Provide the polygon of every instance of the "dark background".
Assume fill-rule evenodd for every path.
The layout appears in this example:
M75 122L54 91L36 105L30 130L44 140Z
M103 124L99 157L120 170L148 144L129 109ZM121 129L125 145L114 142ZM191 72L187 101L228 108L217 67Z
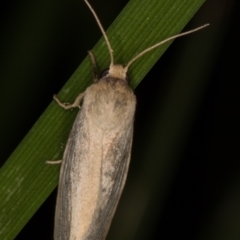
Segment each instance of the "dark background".
M239 136L240 132L239 121L239 38L239 0L207 0L187 27L187 31L208 22L212 25L196 37L189 36L176 40L148 74L135 91L138 101L135 124L135 131L131 164L127 184L108 237L110 239L207 239L236 240L240 239L240 185ZM48 13L43 5L30 1L12 1L1 4L1 51L0 108L1 166L16 147L52 100L52 94L58 92L86 55L86 51L92 48L101 35L93 19L81 11L82 4L76 0L71 0L67 6L63 1L51 1L53 13ZM53 222L56 194L55 190L18 236L16 240L29 239L52 239L53 231ZM42 9L42 14L49 14L51 24L55 24L55 32L49 32L44 36L40 27L29 35L29 39L17 38L29 45L29 51L21 49L21 43L14 44L16 37L22 29L21 21L25 22L24 15L34 6ZM202 86L196 94L196 90L190 100L189 113L182 118L177 133L173 136L162 113L171 114L175 118L174 113L184 111L176 103L183 97L184 91L188 86L183 84L186 78L195 81L196 76L202 79ZM128 1L115 1L105 0L101 3L93 0L91 2L106 29ZM26 28L33 24L43 25L40 10L37 22L26 22ZM169 131L169 139L160 137ZM192 66L197 62L200 67L196 70ZM167 106L175 106L171 113ZM31 61L35 56L39 56L36 61ZM38 38L40 45L32 46L36 44ZM34 41L27 41L33 37ZM36 76L33 82L32 76Z

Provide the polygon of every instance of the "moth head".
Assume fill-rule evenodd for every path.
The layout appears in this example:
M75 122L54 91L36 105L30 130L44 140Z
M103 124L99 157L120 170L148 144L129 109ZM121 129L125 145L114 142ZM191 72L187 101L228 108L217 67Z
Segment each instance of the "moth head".
M112 65L112 63L109 68L109 76L111 76L111 77L125 80L127 82L128 77L127 76L127 69L121 65L120 64L116 64Z
M123 65L117 64L113 64L115 65L110 65L110 67L106 69L101 72L100 78L107 77L105 76L115 78L123 80L127 83L129 84L129 78L127 74L127 70Z
M141 52L131 59L125 66L118 64L114 64L114 60L113 51L110 42L102 25L97 15L91 6L88 2L88 0L84 0L93 14L100 29L102 33L108 48L110 56L110 61L111 61L108 72L109 76L119 78L124 80L127 79L127 73L128 69L132 63L145 54L150 51L165 43L174 39L185 35L190 34L208 26L210 25L208 24L207 24L183 33L175 35L155 44Z

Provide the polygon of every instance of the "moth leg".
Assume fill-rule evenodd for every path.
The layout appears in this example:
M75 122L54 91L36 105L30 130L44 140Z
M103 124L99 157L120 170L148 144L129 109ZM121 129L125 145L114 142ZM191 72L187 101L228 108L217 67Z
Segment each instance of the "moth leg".
M94 56L92 52L90 51L88 51L88 53L90 57L93 67L94 79L94 83L98 81L99 79L98 75L98 71L96 61Z
M62 162L62 160L55 160L51 161L47 161L44 163L49 164L53 164L51 165L57 164L61 164Z
M66 110L69 109L77 107L80 108L80 104L84 96L84 92L82 93L81 93L76 97L75 101L71 104L62 103L56 95L53 96L53 98L58 104L60 106Z

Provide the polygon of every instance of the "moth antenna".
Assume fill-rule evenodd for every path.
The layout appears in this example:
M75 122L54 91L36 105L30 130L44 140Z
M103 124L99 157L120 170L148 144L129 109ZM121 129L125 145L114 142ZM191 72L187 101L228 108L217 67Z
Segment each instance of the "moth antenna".
M131 64L143 55L159 46L169 41L185 35L187 35L197 31L208 26L209 26L209 24L205 24L205 25L199 27L192 30L175 35L164 40L146 49L137 55L132 59L129 61L125 67L126 71L128 69Z
M84 0L87 5L91 11L94 17L95 18L98 25L102 33L108 48L110 56L111 64L112 66L114 63L113 51L111 45L104 29L97 15L92 7L87 0Z

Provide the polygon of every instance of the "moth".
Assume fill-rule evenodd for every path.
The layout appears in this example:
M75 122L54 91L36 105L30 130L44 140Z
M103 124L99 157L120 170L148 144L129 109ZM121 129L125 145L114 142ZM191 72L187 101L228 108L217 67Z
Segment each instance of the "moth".
M55 218L54 240L104 240L107 234L118 203L125 184L130 160L133 135L133 127L136 104L136 98L129 84L127 73L128 69L132 63L146 53L164 43L173 39L199 30L207 26L207 24L193 30L171 37L148 48L137 55L124 66L114 63L113 51L107 36L95 12L87 0L84 0L94 16L106 42L110 56L110 65L108 70L103 72L99 79L96 74L95 75L94 83L86 89L84 93L79 94L73 104L64 104L54 95L54 99L59 105L65 109L77 107L81 108L74 122L64 153L61 167L58 190ZM89 52L90 57L93 64L94 73L96 73L96 62L93 54ZM47 163L53 163L51 160Z

